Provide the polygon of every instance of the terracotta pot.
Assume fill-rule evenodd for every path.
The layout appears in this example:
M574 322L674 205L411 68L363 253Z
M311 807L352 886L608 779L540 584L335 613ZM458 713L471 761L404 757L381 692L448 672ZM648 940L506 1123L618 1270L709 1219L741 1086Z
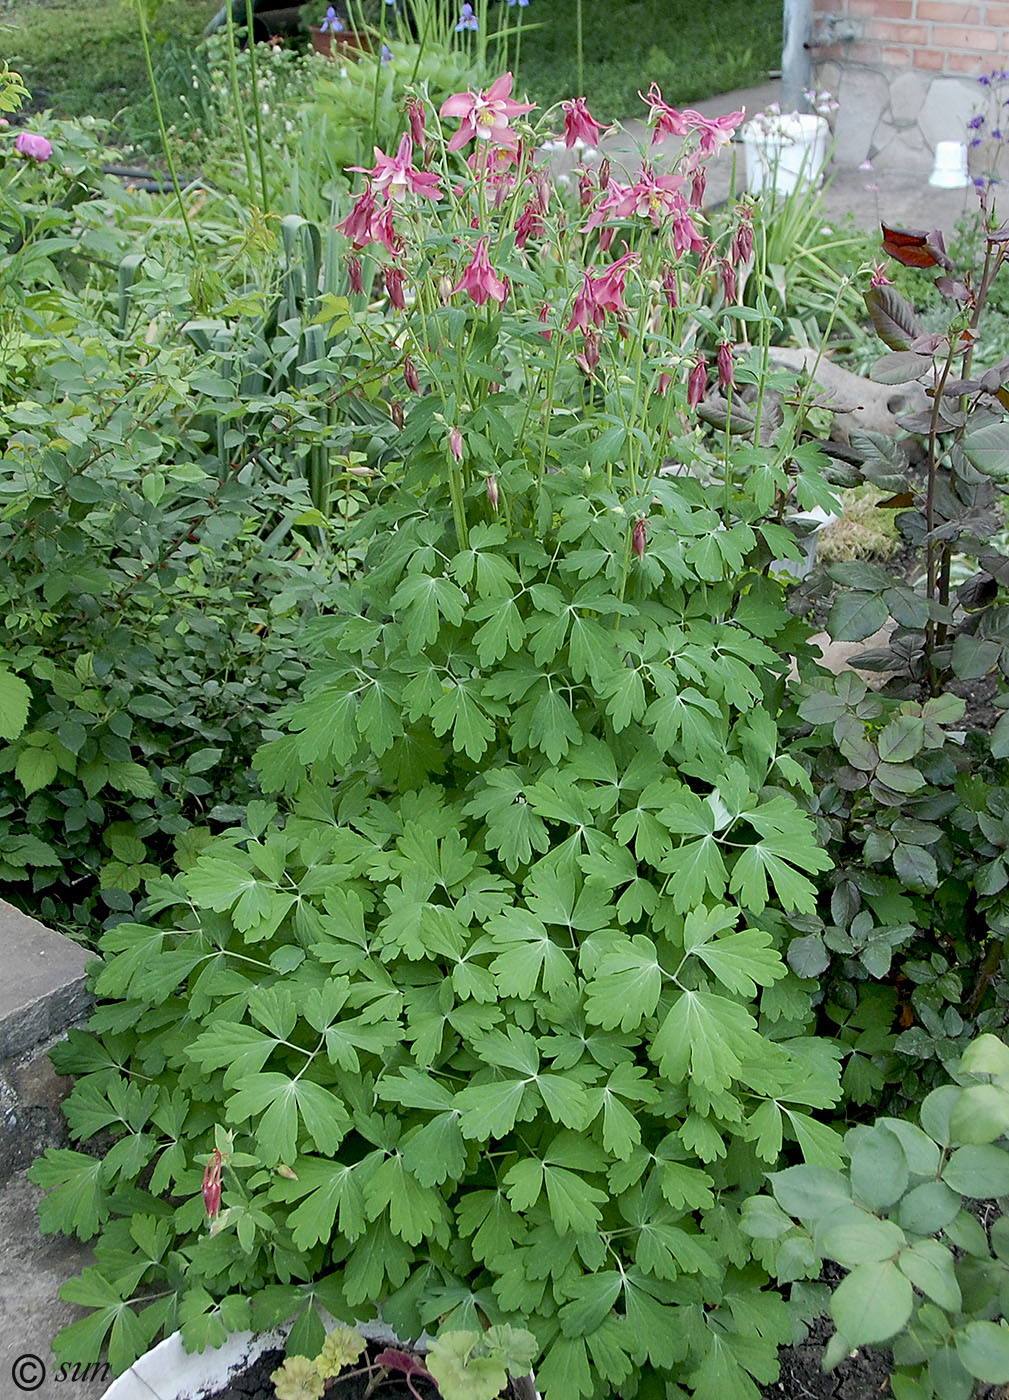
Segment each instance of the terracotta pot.
M328 30L324 31L318 26L311 26L309 30L314 50L327 57L358 58L364 53L370 52L372 48L370 36L364 33L349 31L339 32L335 34Z

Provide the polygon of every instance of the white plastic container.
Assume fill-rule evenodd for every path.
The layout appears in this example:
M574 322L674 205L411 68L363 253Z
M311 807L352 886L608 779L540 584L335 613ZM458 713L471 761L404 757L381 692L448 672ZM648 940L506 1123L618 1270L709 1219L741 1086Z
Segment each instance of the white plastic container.
M928 183L934 187L949 189L964 188L971 182L968 172L968 156L966 144L954 141L941 141L936 144L934 167Z
M795 191L799 184L819 184L826 161L830 134L829 124L824 117L813 114L790 113L758 117L741 128L745 151L747 186L751 193L759 193L767 188L786 195Z

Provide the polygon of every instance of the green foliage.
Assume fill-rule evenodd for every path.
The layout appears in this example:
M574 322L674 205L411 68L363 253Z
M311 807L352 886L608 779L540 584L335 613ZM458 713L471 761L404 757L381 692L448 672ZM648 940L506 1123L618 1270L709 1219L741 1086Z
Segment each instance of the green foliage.
M0 875L15 897L49 920L79 929L132 911L144 883L175 857L186 864L214 824L233 822L258 790L249 764L270 714L305 672L297 637L339 570L356 567L350 552L326 559L341 519L351 520L367 497L338 454L357 442L355 426L342 426L327 397L345 378L347 355L310 377L303 369L348 331L347 303L325 292L321 239L301 223L281 224L276 242L253 225L225 234L233 257L261 259L263 286L216 287L220 318L188 314L190 279L172 267L159 226L133 211L120 188L97 173L95 136L63 124L50 128L56 155L45 167L28 167L1 207L0 232L9 250L0 275L0 308L6 352L0 383L0 594L4 606L0 638ZM339 416L375 419L364 403Z
M856 1348L888 1341L895 1367L891 1383L896 1400L968 1400L979 1385L1009 1382L1009 1329L1005 1322L1009 1282L1009 1236L1000 1217L987 1233L966 1203L1009 1192L1009 1049L995 1036L984 1034L972 1041L961 1058L954 1082L935 1089L922 1101L919 1124L890 1117L850 1130L844 1139L845 1169L800 1165L770 1175L773 1197L753 1196L743 1208L743 1231L763 1242L763 1257L783 1282L815 1277L826 1258L850 1271L832 1293L830 1311L837 1330L826 1350L823 1368L829 1370Z
M92 1028L58 1053L61 1069L79 1076L66 1108L76 1146L39 1163L45 1227L97 1236L95 1269L66 1290L95 1311L59 1342L79 1357L109 1334L116 1365L163 1327L181 1326L188 1346L217 1342L238 1317L262 1328L294 1316L289 1351L312 1357L324 1343L319 1309L347 1322L377 1308L402 1337L507 1324L534 1334L538 1386L552 1400L675 1381L709 1400L771 1381L788 1320L739 1227L739 1205L788 1141L805 1161L837 1165L841 1140L823 1116L839 1098L837 1055L813 1034L813 994L784 965L790 920L815 911L818 879L830 865L790 787L808 780L777 740L788 655L802 648L808 629L789 615L772 560L799 554L785 512L829 498L818 453L800 445L805 397L789 403L755 357L735 370L774 429L710 446L687 405L684 337L728 335L734 311L700 309L706 275L681 254L679 306L658 291L672 230L644 240L642 272L622 262L632 335L608 337L587 380L561 310L546 359L538 307L568 308L584 282L585 243L565 214L542 237L564 257L504 254L514 305L471 308L450 296L465 256L447 235L486 194L479 175L457 209L405 223L401 265L417 293L395 320L379 295L338 308L331 342L309 359L311 294L327 263L302 220L280 225L305 280L283 276L274 335L288 337L296 435L273 397L234 393L235 356L268 333L255 317L190 328L225 367L199 381L227 429L280 421L279 440L311 441L310 388L360 384L364 402L340 393L341 408L363 414L379 490L340 540L354 564L302 639L310 673L254 759L265 802L191 854L175 877L150 881L143 921L123 921L103 935ZM199 1187L210 1153L222 1154L223 1208L208 1223ZM339 500L324 490L308 528L325 528ZM104 1131L114 1140L97 1162L79 1148ZM406 352L422 386L404 396Z

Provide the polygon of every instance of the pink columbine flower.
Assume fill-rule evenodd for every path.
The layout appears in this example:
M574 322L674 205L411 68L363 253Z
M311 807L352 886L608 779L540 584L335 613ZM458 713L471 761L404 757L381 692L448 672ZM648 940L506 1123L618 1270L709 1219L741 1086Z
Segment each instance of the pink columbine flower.
M729 259L720 259L718 265L722 283L725 301L728 304L734 304L737 300L738 289L736 271Z
M708 246L706 241L694 224L686 207L684 206L675 211L673 217L673 250L678 259L688 252L703 253Z
M376 212L376 203L371 190L366 188L355 200L348 216L336 225L337 229L343 232L355 249L363 248L373 240L372 228Z
M464 289L478 306L482 306L491 298L502 304L507 296L507 284L497 277L490 265L487 252L488 237L478 241L473 257L456 286L452 290L453 294Z
M413 140L409 133L403 133L396 157L389 157L375 146L374 151L376 165L369 173L373 192L385 195L387 199L395 201L411 193L436 201L442 197L439 187L441 177L436 173L417 171L412 162ZM365 167L348 167L352 170L365 171Z
M361 259L354 255L350 255L347 259L347 268L350 291L354 294L362 294L364 290Z
M683 208L684 202L681 190L685 182L684 177L670 174L656 177L651 171L645 170L633 186L627 191L617 205L615 211L618 217L625 218L633 214L649 218L657 228L665 218Z
M639 92L639 96L649 105L649 124L653 126L652 144L656 144L671 135L682 137L686 135L688 129L681 113L665 102L658 84L654 82L649 87L647 96Z
M626 314L628 310L623 299L627 271L639 261L640 255L635 252L628 252L613 263L594 280L594 292L597 305L604 310L616 315Z
M724 389L729 389L735 387L732 348L730 342L723 340L719 345L717 356L718 375L720 386Z
M598 304L595 286L591 274L591 268L584 273L582 286L576 295L572 310L572 315L567 327L569 333L577 329L586 331L592 326L601 326L605 319L604 309Z
M706 170L704 166L698 166L693 173L689 201L691 206L698 209L703 207L706 188Z
M548 327L539 333L549 343L552 338L552 330L548 325L551 308L549 303L545 302L541 304L538 316L540 324Z
M580 141L592 147L597 146L602 129L598 122L591 116L584 97L579 97L563 104L565 119L565 147L572 148Z
M461 462L463 455L463 441L460 429L456 425L450 430L449 437L449 448L456 462Z
M689 408L696 408L704 398L707 388L707 377L708 369L706 360L703 354L698 354L688 380L687 403Z
M891 280L886 275L886 270L889 263L882 263L874 262L872 275L870 279L870 287L880 287L889 285L893 285Z
M668 373L662 372L659 377L656 388L656 392L661 398L665 396L672 382L672 376Z
M632 549L636 556L641 560L645 554L648 534L647 519L639 516L634 522L632 528Z
M20 155L41 162L48 161L52 154L52 145L47 139L39 135L26 131L20 131L15 139L15 150Z
M534 204L529 203L524 208L515 225L515 246L524 250L529 237L538 237L544 232L545 226L539 211Z
M219 1149L215 1148L213 1153L206 1165L203 1178L202 1191L207 1217L212 1222L216 1220L219 1214L222 1191L222 1180L223 1158Z
M532 110L535 104L517 102L510 97L514 76L509 72L499 77L487 91L452 94L441 106L440 113L442 117L461 117L461 126L446 145L449 151L458 150L474 138L513 148L517 146L519 140L509 124L512 118Z
M700 132L700 152L705 156L715 155L722 147L730 142L735 131L745 117L745 108L713 119L705 118L702 114L692 109L682 112L682 118L690 130Z
M393 208L391 204L387 204L377 218L373 220L371 231L372 240L381 244L391 256L398 256L403 246L403 240L397 233L393 224Z

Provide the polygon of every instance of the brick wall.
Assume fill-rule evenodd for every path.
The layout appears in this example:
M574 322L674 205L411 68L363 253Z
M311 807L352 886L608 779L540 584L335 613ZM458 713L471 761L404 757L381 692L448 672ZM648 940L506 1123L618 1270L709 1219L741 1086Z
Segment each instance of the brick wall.
M837 61L953 75L975 76L994 67L1009 66L1009 2L1003 0L884 0L814 0L814 56L818 62Z
M915 173L930 169L937 141L968 141L967 124L979 101L978 76L996 69L1009 69L1009 0L814 0L812 59L816 84L833 92L841 103L835 121L835 159L842 165L857 165L868 158L876 164Z

